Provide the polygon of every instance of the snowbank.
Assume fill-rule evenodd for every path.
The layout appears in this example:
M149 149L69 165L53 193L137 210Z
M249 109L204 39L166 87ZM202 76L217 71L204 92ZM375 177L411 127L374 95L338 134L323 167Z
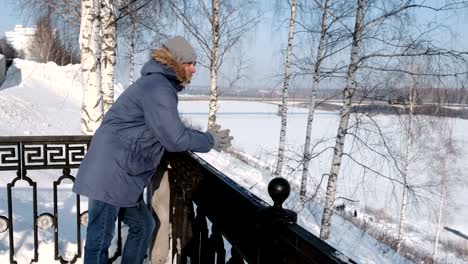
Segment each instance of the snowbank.
M53 62L43 63L39 63L31 61L19 59L15 59L8 71L6 81L0 88L3 89L12 88L16 86L19 88L25 87L38 90L47 90L54 93L62 98L66 97L69 102L77 105L81 104L82 95L81 65L75 65L59 66Z
M46 63L39 63L31 61L19 59L15 59L12 65L8 70L5 82L0 87L0 122L9 122L9 125L0 125L0 135L54 135L81 134L80 127L80 111L82 99L82 88L81 65L75 65L59 66L52 62ZM116 83L115 88L116 98L123 90L122 85Z

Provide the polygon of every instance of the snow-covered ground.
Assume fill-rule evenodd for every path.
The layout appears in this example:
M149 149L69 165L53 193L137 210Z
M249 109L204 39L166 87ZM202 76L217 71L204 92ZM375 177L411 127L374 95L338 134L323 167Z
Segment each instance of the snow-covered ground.
M401 180L393 169L388 167L388 161L362 146L357 140L348 139L347 149L357 160L367 164L384 175L392 175L392 181L380 176L345 158L338 184L337 197L349 198L359 202L351 202L338 198L336 204L345 204L349 214L356 210L359 215L369 221L376 228L396 236L402 189L396 182ZM220 102L217 120L223 126L231 129L234 136L235 147L251 155L262 164L273 166L275 161L274 154L277 150L280 122L275 105L250 102ZM418 135L420 139L419 145L414 147L416 154L414 158L415 163L410 170L410 182L419 186L410 200L405 240L409 245L432 255L436 229L436 214L439 204L439 198L434 192L439 191L440 187L424 188L438 180L440 176L432 167L434 157L425 153L426 149L421 144L431 140L437 141L440 134L436 130L425 137ZM447 157L451 180L448 188L449 198L444 206L443 225L459 231L463 234L468 234L468 211L463 209L468 207L467 191L468 155L468 143L464 132L468 127L468 121L460 119L445 120L444 126L450 126L459 152L455 156ZM288 179L295 189L299 190L302 165L296 161L303 150L303 142L305 137L307 109L290 108L288 119L288 129L287 133L288 155L294 159L289 161L290 169L286 169L283 176ZM323 141L316 152L333 146L339 119L338 112L316 111L314 118L314 129L311 137L316 141ZM309 190L321 180L321 176L329 172L332 152L330 149L310 162L309 170L312 176L309 180ZM180 105L181 113L193 123L206 127L207 102L191 102ZM400 148L400 121L398 117L380 115L373 118L393 139ZM310 229L318 236L322 210L319 205L313 204L312 217L308 217L308 223L315 221ZM459 243L460 247L468 248L468 240L442 229L442 239L448 243ZM368 145L378 145L381 149L381 143L374 134L359 132ZM465 263L468 259L456 259L453 254L447 253L439 260L443 263ZM436 122L436 118L426 117L418 117L422 130L431 129L427 123ZM341 244L347 242L332 236L330 244L349 254ZM319 198L325 193L326 177L321 185ZM296 210L298 200L287 204ZM335 217L332 229L341 225ZM226 163L225 169L231 177L230 166ZM373 127L360 124L363 130ZM374 259L369 263L383 263ZM263 185L258 191L266 190ZM210 158L210 163L218 163ZM444 251L443 246L438 249ZM243 186L251 186L247 183Z
M80 113L81 91L80 70L78 66L57 67L54 63L42 64L20 60L16 60L0 90L0 135L5 136L80 134ZM223 127L230 128L235 139L234 144L236 149L240 150L257 162L268 165L274 162L273 154L277 148L280 124L276 105L256 102L229 102L220 102L218 121ZM381 228L392 228L392 223L381 222L377 223L377 217L365 214L365 208L383 209L388 215L397 215L400 189L398 185L393 188L387 180L376 177L365 177L366 172L347 162L343 170L344 177L340 179L337 197L341 196L360 201L346 206L359 212L358 217L373 217L376 221L372 224ZM331 237L327 242L360 263L405 263L408 262L386 246L378 242L354 225L335 214L332 224ZM234 180L268 202L267 186L272 174L264 170L249 166L227 154L212 152L199 155L212 164ZM15 258L20 263L28 263L33 253L33 241L31 225L32 205L31 189L26 183L19 181L13 191L15 228ZM421 213L411 210L408 222L411 227L407 240L413 246L431 252L435 230L433 213ZM465 209L468 205L466 183L450 186L451 198L444 221L445 225L468 234L468 213ZM52 181L62 175L57 171L32 171L27 174L38 183L38 213L53 212ZM290 157L295 152L300 153L305 134L306 109L289 108L287 141ZM293 191L286 205L299 212L299 224L318 236L322 209L320 203L308 203L303 208L299 206L298 192ZM323 139L323 148L332 144L337 127L338 115L333 112L320 111L315 114L313 136L315 140ZM206 127L208 105L206 101L181 101L179 109L183 118L202 129ZM459 168L462 178L467 174L467 165L457 160L467 160L465 132L468 127L468 122L464 120L451 120L457 144L462 150L450 164ZM76 251L74 220L67 220L59 224L60 236L60 252L71 254ZM70 183L60 186L59 199L60 219L71 219L76 210L74 197ZM54 263L53 230L39 231L39 263ZM310 164L311 176L310 185L316 184L322 174L327 173L331 153L326 152ZM0 172L0 215L7 215L7 199L6 186L15 176L14 172ZM9 251L8 232L0 233L0 263L9 263ZM441 248L439 252L440 261L444 263L464 263L468 260L459 258ZM396 117L379 116L375 119L393 131L399 122ZM284 176L289 179L294 190L298 188L300 181L298 172L287 170ZM463 244L467 241L443 230L443 236ZM354 154L374 162L380 162L368 152ZM423 168L417 172L423 181L432 175ZM81 211L87 210L86 199L81 200ZM298 166L294 161L290 161L290 167ZM85 229L81 235L85 238ZM369 142L375 140L370 136Z

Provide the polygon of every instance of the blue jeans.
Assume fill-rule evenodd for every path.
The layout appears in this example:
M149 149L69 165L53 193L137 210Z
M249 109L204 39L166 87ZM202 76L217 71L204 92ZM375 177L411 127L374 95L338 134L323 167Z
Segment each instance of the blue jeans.
M119 210L123 210L123 222L128 225L129 229L121 260L121 264L135 264L142 263L146 255L155 224L151 213L147 205L143 200L135 207L121 208L96 200L89 199L88 206L88 223L84 257L84 264L106 264L108 259L108 248L110 247L112 239L114 235L115 225Z

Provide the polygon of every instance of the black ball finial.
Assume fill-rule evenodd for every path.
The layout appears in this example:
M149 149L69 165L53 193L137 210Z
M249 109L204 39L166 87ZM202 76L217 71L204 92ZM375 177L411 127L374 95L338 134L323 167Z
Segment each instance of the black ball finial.
M280 177L277 177L270 181L270 182L268 186L268 192L274 203L273 207L276 208L282 208L282 206L283 202L287 199L290 193L290 186L289 182L285 179Z

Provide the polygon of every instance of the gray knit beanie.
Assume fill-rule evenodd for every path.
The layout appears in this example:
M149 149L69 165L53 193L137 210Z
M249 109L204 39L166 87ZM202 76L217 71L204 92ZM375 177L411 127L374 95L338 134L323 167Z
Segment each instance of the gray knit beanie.
M176 36L167 40L163 43L163 48L167 49L176 60L181 63L185 63L196 62L196 58L197 58L196 54L193 48L188 41L184 38L180 36Z

